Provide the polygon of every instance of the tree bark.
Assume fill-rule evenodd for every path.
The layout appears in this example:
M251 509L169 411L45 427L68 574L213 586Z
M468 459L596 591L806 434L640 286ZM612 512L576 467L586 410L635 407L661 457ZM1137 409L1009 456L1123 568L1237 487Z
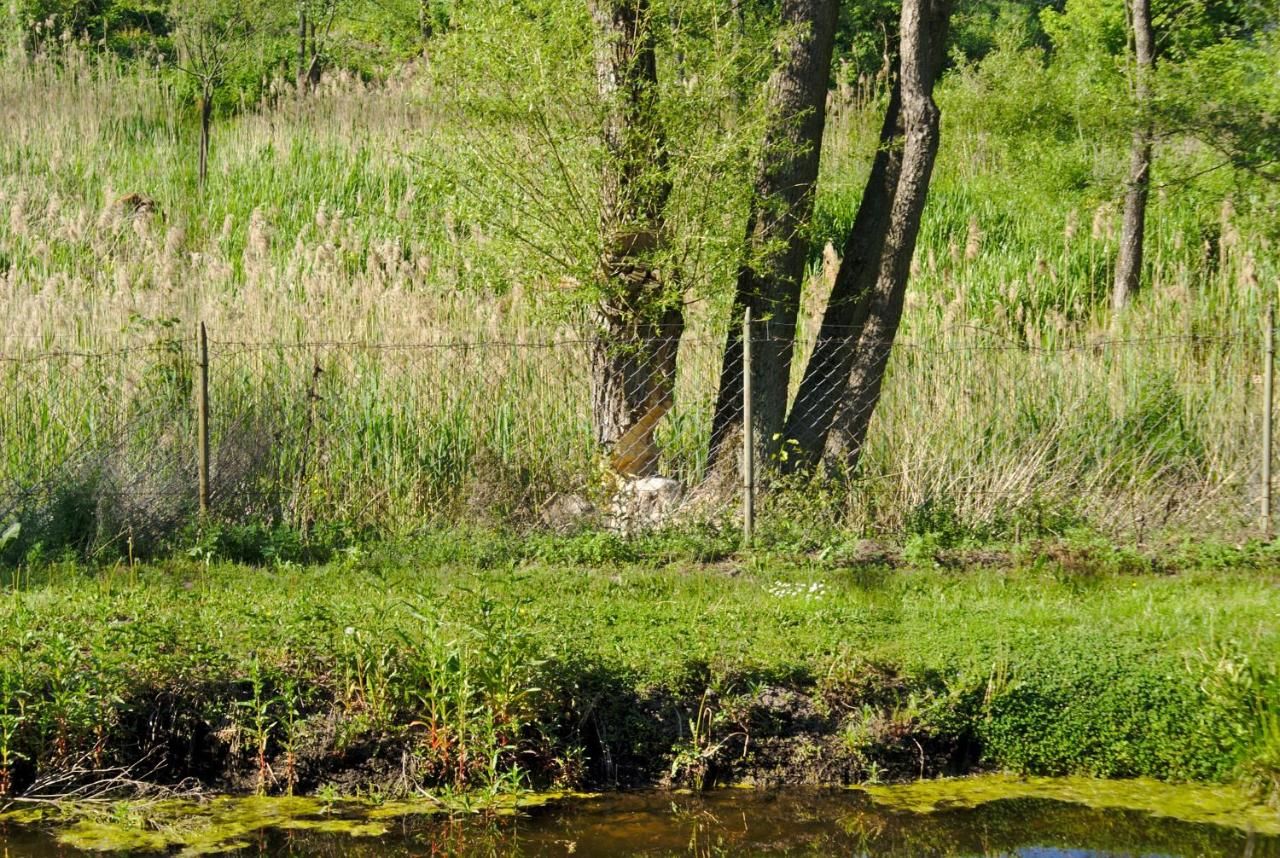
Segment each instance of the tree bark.
M901 109L904 131L902 160L887 232L881 250L878 278L852 361L846 394L827 440L826 454L849 473L856 469L881 392L884 375L901 318L910 269L939 142L940 113L931 93L942 66L952 0L904 0L901 19L900 72Z
M1135 73L1135 102L1140 115L1135 128L1131 145L1129 177L1127 181L1119 252L1116 265L1112 299L1113 310L1119 311L1127 305L1140 288L1143 264L1145 223L1149 189L1153 131L1150 118L1151 76L1155 64L1154 37L1149 0L1130 0L1136 66Z
M320 83L323 63L316 33L316 25L313 19L309 23L310 61L307 71L307 87L313 91Z
M917 2L904 7L902 25L912 24L912 31L903 30L898 80L894 82L880 135L880 144L844 252L815 346L787 421L786 437L795 442L784 465L789 472L813 468L828 450L854 465L879 395L879 385L897 327L937 143L937 109L931 92L943 65L950 8L948 3L932 2L923 7ZM901 181L905 165L915 174L906 185ZM911 165L905 164L908 151L912 153Z
M763 152L747 227L748 260L740 270L723 361L718 400L712 423L711 462L718 460L727 440L742 433L743 348L740 318L749 306L762 332L753 356L753 434L764 463L778 448L785 419L799 303L808 254L815 184L818 176L835 31L839 0L783 0L781 14L788 41L781 47L783 61L770 78Z
M657 63L649 0L591 0L590 6L598 36L596 59L598 92L605 107L602 134L606 155L601 175L600 228L602 243L600 274L602 297L597 307L598 336L592 349L593 407L597 441L612 452L612 467L621 474L634 475L652 474L659 460L653 430L672 404L678 345L683 329L683 311L678 291L658 267L667 239L663 213L671 190L666 169L665 139L657 111Z
M871 300L880 271L881 252L890 223L890 214L901 168L903 132L899 83L893 83L872 167L850 232L844 243L842 258L817 338L788 419L784 437L795 442L783 467L788 471L808 469L818 464L847 386L857 344L871 308Z

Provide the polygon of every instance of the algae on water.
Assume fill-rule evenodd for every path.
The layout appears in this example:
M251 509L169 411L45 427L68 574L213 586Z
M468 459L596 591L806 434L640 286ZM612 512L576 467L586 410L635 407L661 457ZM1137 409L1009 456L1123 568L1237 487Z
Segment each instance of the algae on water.
M1106 780L1083 777L1021 777L1010 775L986 775L982 776L921 781L912 784L856 787L879 805L894 810L918 813L927 813L956 808L973 808L996 801L1020 799L1041 799L1080 804L1096 809L1138 811L1191 823L1210 824L1270 835L1280 835L1280 813L1258 803L1239 787L1164 783L1150 779Z
M208 801L174 800L130 804L125 801L106 810L97 806L61 805L54 818L46 811L16 811L5 815L4 820L20 824L32 824L47 820L65 824L55 835L60 843L80 850L95 852L156 852L177 850L179 856L199 856L223 853L242 848L253 833L274 829L375 838L389 833L386 821L404 817L475 811L507 815L569 798L590 798L587 794L545 793L492 797L462 806L429 797L378 804L354 801L333 801L304 797L218 797Z
M70 805L7 813L2 821L23 825L63 825L55 834L61 843L79 850L102 852L173 852L181 856L201 856L235 851L266 830L304 831L333 836L376 838L388 834L393 820L408 817L481 812L503 816L561 801L587 799L593 796L567 792L459 800L431 796L379 804L298 797L222 797L204 801L178 800L87 807ZM1029 799L1068 803L1105 811L1136 812L1187 823L1280 837L1280 814L1253 801L1245 791L1233 787L1168 784L1146 779L1113 781L1077 777L1055 778L1025 778L1007 775L935 780L895 786L867 786L855 788L873 805L891 814L926 815L1008 801ZM851 811L862 805L858 802L851 802Z

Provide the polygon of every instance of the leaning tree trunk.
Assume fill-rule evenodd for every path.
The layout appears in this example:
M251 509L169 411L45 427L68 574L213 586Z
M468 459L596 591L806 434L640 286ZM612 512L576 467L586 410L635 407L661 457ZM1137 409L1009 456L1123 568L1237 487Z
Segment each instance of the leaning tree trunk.
M818 335L789 416L784 436L795 445L783 465L786 471L806 470L818 464L847 385L856 347L871 308L871 301L880 270L881 253L890 223L890 215L902 161L902 123L899 85L894 81L881 129L878 149L850 232L844 243L842 258Z
M719 394L712 427L711 462L716 462L729 437L741 437L743 376L742 311L749 307L764 334L755 345L753 365L753 437L765 456L777 449L785 418L798 311L810 240L809 232L826 115L826 102L839 0L783 0L782 22L790 34L782 50L785 61L773 74L768 85L768 121L747 231L750 257L740 270L722 367Z
M678 342L684 326L680 294L658 268L666 240L663 212L671 190L666 172L665 140L657 113L657 66L649 0L590 0L598 35L596 64L599 95L605 107L603 138L606 155L601 175L601 299L597 308L599 334L592 350L593 408L597 441L612 452L612 467L622 475L652 474L659 460L653 430L672 404Z
M1121 238L1115 273L1112 301L1114 311L1122 309L1139 290L1143 266L1145 221L1149 190L1153 131L1150 118L1151 76L1154 66L1154 38L1149 0L1130 0L1136 64L1135 75L1135 103L1140 114L1131 142L1130 169L1126 190Z
M827 441L826 454L850 472L857 467L874 412L879 400L885 371L901 319L909 273L939 142L940 113L932 97L933 86L942 68L951 0L904 0L901 21L900 76L901 109L904 132L902 159L887 230L882 247L877 281L850 365L847 388Z

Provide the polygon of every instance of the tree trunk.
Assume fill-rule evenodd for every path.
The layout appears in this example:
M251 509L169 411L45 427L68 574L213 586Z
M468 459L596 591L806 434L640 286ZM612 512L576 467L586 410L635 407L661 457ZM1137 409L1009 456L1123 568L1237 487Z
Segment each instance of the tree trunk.
M842 258L817 338L788 419L785 437L796 442L784 465L787 471L809 469L818 463L847 386L856 347L871 307L871 301L880 270L880 261L901 166L903 134L899 84L893 83L872 166L853 224L844 244Z
M850 465L855 465L879 396L879 386L901 315L901 307L938 140L938 113L931 94L946 55L946 35L950 6L947 0L909 0L902 10L900 72L887 104L875 159L854 220L814 349L787 419L786 438L796 442L784 466L791 471L813 468L828 449Z
M320 83L322 72L322 60L318 45L315 22L309 22L310 61L307 71L307 88L314 90Z
M1122 229L1116 266L1112 300L1113 309L1118 311L1127 305L1140 288L1143 263L1145 222L1149 190L1153 135L1150 117L1151 83L1150 79L1154 66L1154 38L1149 0L1130 0L1136 64L1135 75L1135 102L1140 115L1132 138L1129 176L1126 188Z
M658 457L653 430L672 405L678 343L684 326L679 292L658 267L666 241L663 213L671 190L666 172L665 140L657 114L657 66L649 0L590 0L598 35L596 58L598 91L605 108L602 135L607 156L602 167L600 228L602 241L600 276L603 296L597 307L598 337L592 351L594 419L598 443L611 450L613 468L621 474L642 475L655 471Z
M298 15L299 24L298 29L298 37L299 41L298 48L296 81L299 91L304 90L306 85L308 51L307 46L307 18L305 8L300 5Z
M909 219L912 206L923 207L928 175L918 200L897 200L906 150L908 112L903 106L905 72L901 72L892 89L880 135L880 143L855 220L844 247L843 257L815 346L788 419L785 436L796 443L785 464L789 471L813 468L830 446L835 451L859 450L879 394L879 382L897 326L918 225L919 211ZM903 50L912 43L912 84L923 89L925 125L917 125L914 170L931 172L933 156L927 148L929 135L936 151L937 121L928 122L932 89L944 61L949 6L935 2L928 7L924 31L919 31L919 8L906 9L917 23L917 30L903 36ZM894 272L899 265L905 266L900 278ZM829 444L834 429L837 441ZM919 102L920 90L911 95ZM923 117L917 107L916 122Z
M717 461L728 439L742 434L743 348L739 321L748 306L762 331L753 356L753 434L764 462L777 450L785 418L798 312L810 241L809 232L826 115L826 102L839 0L783 0L781 21L789 36L782 49L783 62L770 78L768 89L768 121L747 231L750 257L740 271L722 366L719 394L712 427L711 462Z
M940 113L931 95L943 63L951 0L904 0L901 21L900 64L901 109L904 131L902 160L888 228L881 251L878 277L850 368L847 391L827 441L827 455L851 472L857 467L874 411L879 401L885 370L901 319L911 263L939 142Z
M210 86L206 84L202 86L199 102L200 118L200 131L198 173L198 184L202 188L206 185L212 111L212 100L213 94Z

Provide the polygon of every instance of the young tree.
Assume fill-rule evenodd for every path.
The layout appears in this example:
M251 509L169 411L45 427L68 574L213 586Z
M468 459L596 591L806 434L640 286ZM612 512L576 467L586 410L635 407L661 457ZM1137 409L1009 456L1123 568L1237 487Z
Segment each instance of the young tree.
M638 475L652 472L658 462L653 434L659 420L671 408L678 344L684 326L680 291L671 272L661 270L658 263L668 237L663 213L672 189L666 169L666 142L658 110L658 72L652 13L649 0L590 0L590 9L597 33L596 60L597 89L604 111L601 131L605 149L600 178L600 241L598 335L592 354L594 419L598 443L613 449L613 465L619 472Z
M253 30L254 8L235 0L206 0L199 2L191 1L176 7L174 37L178 52L176 67L191 78L196 86L200 125L198 160L198 180L202 189L206 183L214 96L231 63L246 48Z
M784 38L778 49L782 60L768 82L767 123L747 230L749 257L739 273L712 430L711 457L715 462L728 438L742 433L743 348L741 327L737 322L746 307L767 326L769 334L760 344L752 368L754 397L753 435L766 454L775 449L785 418L797 319L810 239L809 229L823 137L835 31L839 6L838 0L783 0L781 11Z
M824 453L850 470L856 467L881 390L883 377L901 318L912 258L939 142L939 111L931 93L943 66L951 0L904 0L900 22L899 76L881 132L881 144L833 290L816 347L788 421L787 438L796 440L798 449L787 460L789 470L815 465Z
M299 91L311 90L319 83L323 70L325 44L329 37L338 14L340 4L339 0L301 0L298 4L298 49L296 78Z
M1134 80L1134 101L1138 116L1131 145L1129 174L1126 189L1119 252L1116 265L1112 299L1113 310L1121 310L1140 288L1143 260L1145 223L1150 181L1153 130L1151 114L1152 75L1155 63L1155 49L1150 0L1128 0L1127 4L1132 32L1135 63Z

